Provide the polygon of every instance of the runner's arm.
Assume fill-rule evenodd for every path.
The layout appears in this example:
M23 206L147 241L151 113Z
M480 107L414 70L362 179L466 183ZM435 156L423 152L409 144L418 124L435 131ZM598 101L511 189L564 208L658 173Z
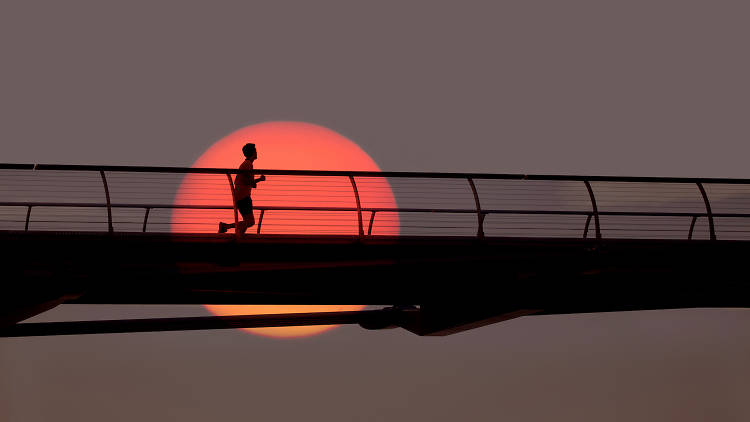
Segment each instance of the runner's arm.
M261 176L253 180L253 187L257 187L257 183L261 182L266 180L266 179L265 175L261 175Z

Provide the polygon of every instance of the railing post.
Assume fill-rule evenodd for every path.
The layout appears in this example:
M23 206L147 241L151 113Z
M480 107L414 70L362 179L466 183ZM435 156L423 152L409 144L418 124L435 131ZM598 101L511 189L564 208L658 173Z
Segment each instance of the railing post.
M588 214L587 217L583 234L583 238L586 239L588 235L589 228L591 219L592 219L592 214Z
M352 185L356 201L358 218L358 229L360 238L364 237L363 223L361 205L360 198L354 176L350 175L349 178Z
M257 234L260 234L261 230L261 227L263 220L265 209L261 209L257 226Z
M601 240L601 234L599 216L598 209L595 197L591 186L588 180L584 180L584 183L588 191L592 205L592 209L594 218L595 226L595 231L597 240Z
M705 204L709 226L710 240L716 240L716 236L714 222L711 208L709 200L706 192L701 182L696 182L697 185L703 198Z
M236 202L235 193L235 189L234 184L232 180L231 173L226 173L227 178L230 186L231 194L233 209L235 228L235 234L238 239L240 235L238 228L238 212Z
M148 219L150 211L150 207L146 207L145 211L146 210L145 214L142 228L142 232L146 232L147 224Z
M31 209L32 211L32 207L33 206L29 205L27 211L26 219L25 224L25 231L28 231L30 219Z
M696 222L698 216L693 216L691 220L691 222L688 235L688 240L691 240L693 235L694 229Z
M375 218L376 211L371 211L371 214L369 223L368 227L368 231L367 235L371 237L372 231L374 220L374 216Z
M100 169L100 175L103 182L105 193L108 218L108 230L111 234L113 231L113 225L112 218L111 203L107 180L104 171Z
M477 213L477 220L478 222L477 237L483 240L484 236L483 225L484 215L482 211L478 194L475 184L472 177L468 177L467 179L471 188L474 197Z

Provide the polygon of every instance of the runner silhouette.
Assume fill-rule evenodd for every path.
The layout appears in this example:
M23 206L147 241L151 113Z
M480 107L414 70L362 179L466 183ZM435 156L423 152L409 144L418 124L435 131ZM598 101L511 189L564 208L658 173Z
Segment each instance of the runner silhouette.
M236 208L242 216L243 220L238 222L237 225L220 222L218 232L224 233L231 228L236 228L236 232L240 234L244 234L248 227L252 227L255 223L252 206L251 189L257 187L257 183L267 180L263 174L258 179L253 179L253 163L257 158L257 151L254 143L246 143L242 149L245 159L239 167L240 172L236 176L234 182L234 191Z

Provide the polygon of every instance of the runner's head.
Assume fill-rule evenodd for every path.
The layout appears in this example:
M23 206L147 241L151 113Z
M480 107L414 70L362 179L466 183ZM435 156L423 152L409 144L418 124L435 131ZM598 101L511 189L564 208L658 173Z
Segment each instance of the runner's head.
M257 159L257 153L256 148L254 143L248 143L243 146L242 151L246 159Z

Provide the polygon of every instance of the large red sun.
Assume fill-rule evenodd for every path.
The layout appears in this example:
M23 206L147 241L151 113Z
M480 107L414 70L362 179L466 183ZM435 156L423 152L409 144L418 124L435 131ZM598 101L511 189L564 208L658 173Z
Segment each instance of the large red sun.
M244 159L241 148L250 141L256 145L258 157L254 164L254 169L304 170L381 171L373 159L351 140L325 127L308 123L283 121L261 123L245 127L229 134L212 145L195 162L192 167L201 168L225 168L236 169ZM299 208L356 208L356 201L350 178L341 176L331 177L269 175L252 193L256 226L248 229L246 236L261 236L265 234L335 234L356 235L359 231L359 220L357 211L300 210ZM175 199L175 205L199 205L206 209L174 209L172 216L171 231L181 233L216 233L219 221L233 222L231 187L226 175L206 174L188 174L183 180ZM348 311L363 309L362 305L331 306L327 305L205 305L208 310L217 315L300 312ZM385 178L367 177L355 177L361 208L396 208L396 203L391 189ZM386 212L371 213L366 210L363 214L363 231L378 235L397 235L399 231L398 214ZM313 335L327 330L335 326L311 326L307 327L258 328L245 330L253 333L275 337L295 337ZM264 211L262 220L258 208L271 207L275 209ZM217 205L225 209L211 209ZM293 206L296 210L283 210Z

